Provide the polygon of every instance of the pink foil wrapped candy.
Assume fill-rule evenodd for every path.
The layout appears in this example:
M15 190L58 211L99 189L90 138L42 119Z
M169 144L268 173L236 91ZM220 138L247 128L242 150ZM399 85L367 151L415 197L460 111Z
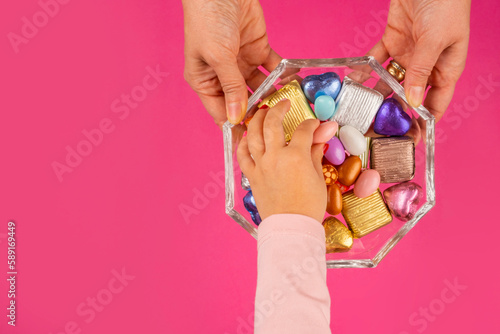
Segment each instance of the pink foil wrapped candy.
M423 191L420 186L413 182L404 182L387 188L383 193L387 204L392 214L397 218L403 221L407 221L412 219L417 211L419 204L423 197Z

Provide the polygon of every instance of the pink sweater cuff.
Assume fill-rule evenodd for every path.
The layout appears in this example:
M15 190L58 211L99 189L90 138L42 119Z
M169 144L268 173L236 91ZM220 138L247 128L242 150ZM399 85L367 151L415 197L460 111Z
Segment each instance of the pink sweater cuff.
M316 239L325 248L325 235L324 226L316 220L310 217L298 214L276 214L268 217L261 222L258 229L258 248L273 236L278 235L298 235L305 236Z

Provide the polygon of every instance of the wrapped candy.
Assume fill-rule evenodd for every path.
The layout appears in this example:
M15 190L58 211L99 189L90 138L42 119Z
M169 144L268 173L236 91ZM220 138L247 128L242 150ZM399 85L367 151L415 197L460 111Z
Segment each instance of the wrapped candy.
M244 197L243 199L244 205L246 209L249 213L253 221L256 225L259 225L262 221L259 213L257 209L254 197L252 191L249 191Z
M379 108L383 101L383 95L379 92L369 88L347 77L345 77L343 81L342 88L336 100L337 105L333 120L337 121L340 126L349 125L353 126L363 134L367 132L372 122L376 115Z
M413 182L405 182L403 183L397 184L386 189L383 194L391 213L397 218L403 221L407 221L413 218L423 197L423 191L420 186Z
M351 249L353 244L353 239L352 232L341 222L337 218L333 217L328 217L322 222L325 230L326 244L326 253L344 252Z
M381 183L391 183L408 181L414 178L415 170L415 146L412 138L408 137L388 137L386 138L376 138L372 139L370 158L370 167L376 170L380 173Z
M326 164L322 166L322 169L325 180L326 185L330 185L334 184L338 177L338 172L336 168L332 165L328 164Z
M286 99L290 100L291 104L290 110L286 114L283 121L283 126L285 134L285 139L287 142L291 140L293 134L298 125L307 119L314 119L316 118L297 80L294 80L285 85L279 90L262 100L262 101L258 106L260 107L265 104L270 107L274 106L282 100Z
M342 214L349 227L352 231L355 238L360 238L390 223L393 219L382 197L380 190L378 190L371 195L365 198L360 198L356 196L352 190L343 195L343 205Z

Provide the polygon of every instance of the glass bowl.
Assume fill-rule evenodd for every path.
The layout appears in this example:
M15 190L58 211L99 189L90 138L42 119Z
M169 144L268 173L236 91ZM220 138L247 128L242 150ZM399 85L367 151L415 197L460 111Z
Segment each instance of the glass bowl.
M406 100L403 87L372 57L359 57L355 58L321 59L284 59L251 96L249 100L246 118L254 114L260 101L294 79L300 80L309 75L327 72L337 72L343 83L345 75L358 82L383 94L385 98L390 96L398 97L404 109L417 120L423 130L422 140L415 145L415 177L411 180L421 186L423 191L423 197L418 206L418 210L412 219L406 222L393 217L392 222L360 238L354 240L352 248L348 252L332 253L326 254L327 268L368 268L377 266L385 256L416 224L435 205L434 168L434 131L435 119L425 107L421 106L415 109L410 108ZM227 121L223 127L225 170L225 209L227 214L251 235L257 239L257 226L252 220L243 203L243 198L247 193L250 186L239 168L236 157L236 148L246 128L244 124L233 125ZM382 192L395 183L381 183L379 188ZM365 136L379 136L369 130ZM345 222L342 215L336 215L340 221Z

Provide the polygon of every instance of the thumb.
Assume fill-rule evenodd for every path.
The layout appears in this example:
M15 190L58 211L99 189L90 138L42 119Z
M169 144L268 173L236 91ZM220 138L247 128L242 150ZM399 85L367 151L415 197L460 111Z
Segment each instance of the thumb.
M325 145L327 145L322 143L320 144L314 144L311 149L311 156L313 164L315 168L319 175L323 176L322 165L323 151Z
M405 94L409 104L415 108L421 105L424 97L424 95L428 80L437 61L442 51L442 49L435 47L436 43L423 40L419 40L417 43L413 54L406 70L404 88L405 86Z
M246 112L248 99L248 92L245 80L239 69L236 58L230 60L226 60L213 67L217 75L225 95L225 100L227 117L230 122L234 124L237 124L241 122Z

